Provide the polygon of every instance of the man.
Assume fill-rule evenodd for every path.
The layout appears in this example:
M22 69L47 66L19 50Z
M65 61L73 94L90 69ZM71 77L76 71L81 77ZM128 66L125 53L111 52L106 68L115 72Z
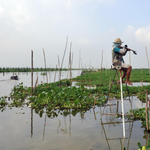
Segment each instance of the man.
M119 70L120 74L121 77L121 73L122 71L124 72L122 76L122 82L124 83L128 83L126 84L132 85L132 84L129 80L130 75L132 68L129 64L125 64L123 58L124 54L125 56L128 50L129 51L131 50L126 47L128 46L124 47L121 47L122 43L123 43L120 38L117 38L114 43L112 50L112 63L114 67L118 70ZM123 81L123 80L125 77L126 76L127 76L126 81Z

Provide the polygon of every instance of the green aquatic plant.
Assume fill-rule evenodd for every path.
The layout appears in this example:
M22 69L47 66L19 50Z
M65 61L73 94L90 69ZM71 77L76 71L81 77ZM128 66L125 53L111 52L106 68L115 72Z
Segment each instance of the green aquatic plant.
M141 143L139 141L137 144L139 148L139 150L150 150L150 139L148 139L148 145L142 147Z
M146 128L146 116L145 118L146 114L146 109L144 108L136 108L138 109L129 110L129 113L133 113L133 117L132 115L129 115L125 116L129 119L140 120L144 128Z
M10 95L11 95L11 99L14 100L22 100L23 101L27 96L31 94L31 93L30 89L32 88L28 88L23 86L23 82L21 83L17 84L19 85L14 86L14 87L11 92Z
M0 106L6 106L8 104L5 97L0 97Z
M95 97L96 99L96 104L100 105L106 102L107 98L107 97L103 95L95 94L94 95L90 93L90 90L86 89L82 86L78 88L74 87L76 86L70 87L63 87L59 88L58 86L55 86L47 92L44 91L39 94L33 98L32 95L29 99L31 102L32 100L32 107L35 108L42 108L46 106L49 109L59 108L63 109L78 108L82 109L92 107L94 102Z

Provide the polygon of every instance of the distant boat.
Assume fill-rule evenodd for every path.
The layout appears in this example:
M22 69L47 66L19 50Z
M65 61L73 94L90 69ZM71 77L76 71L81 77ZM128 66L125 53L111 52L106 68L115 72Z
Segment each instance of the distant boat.
M11 80L18 80L18 76L16 74L15 76L11 76Z

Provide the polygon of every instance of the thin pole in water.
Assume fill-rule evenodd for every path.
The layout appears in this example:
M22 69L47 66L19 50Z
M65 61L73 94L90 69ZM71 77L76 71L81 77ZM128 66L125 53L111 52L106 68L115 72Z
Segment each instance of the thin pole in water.
M33 50L31 50L31 90L33 93Z
M121 97L122 109L122 113L123 127L123 136L125 139L125 129L124 116L124 111L123 100L123 96L122 83L122 78L120 76L120 83L121 93Z

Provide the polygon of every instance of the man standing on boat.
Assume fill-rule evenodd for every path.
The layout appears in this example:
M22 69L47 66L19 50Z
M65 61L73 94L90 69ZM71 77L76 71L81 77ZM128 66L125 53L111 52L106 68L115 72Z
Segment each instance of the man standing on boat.
M123 61L123 56L125 56L128 50L129 51L131 50L127 48L127 45L124 46L126 47L121 47L122 43L123 43L120 38L117 38L115 41L113 45L112 52L112 63L114 67L118 70L119 70L120 74L121 77L121 73L122 71L124 72L122 76L122 82L124 83L128 83L126 84L132 85L132 84L129 80L132 68L129 64L125 64L124 59ZM125 77L126 76L127 76L126 81L123 81L123 80Z

